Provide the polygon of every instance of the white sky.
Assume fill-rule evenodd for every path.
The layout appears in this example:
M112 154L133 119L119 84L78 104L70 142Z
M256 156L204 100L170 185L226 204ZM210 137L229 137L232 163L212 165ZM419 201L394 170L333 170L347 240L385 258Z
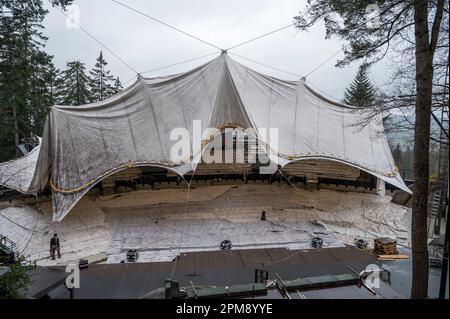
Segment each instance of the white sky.
M192 0L188 1L178 0L157 1L153 0L119 0L122 2L220 47L228 47L290 24L297 13L305 7L305 0ZM216 49L186 36L137 14L109 0L74 0L80 11L80 24L114 52L140 72L179 62L214 52ZM301 32L292 27L231 51L246 57L296 74L305 75L340 49L342 43L335 39L325 41L325 31L322 23L305 32ZM55 56L54 60L58 68L64 68L66 61L80 59L90 69L94 63L101 49L113 74L120 76L123 83L135 75L135 74L81 30L66 27L66 18L54 8L49 8L50 12L45 21L45 33L49 38L47 45L47 51ZM328 95L341 99L345 89L355 76L357 63L340 70L334 66L340 54L309 76L309 80ZM149 77L186 71L215 57L211 56L196 61L145 75ZM236 60L261 72L285 79L295 79L295 77L229 55ZM380 86L388 80L387 65L383 63L372 68L371 76L375 84Z

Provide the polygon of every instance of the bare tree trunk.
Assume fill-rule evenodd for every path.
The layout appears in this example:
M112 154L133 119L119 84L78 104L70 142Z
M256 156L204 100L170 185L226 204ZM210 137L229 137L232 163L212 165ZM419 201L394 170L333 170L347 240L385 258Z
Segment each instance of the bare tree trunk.
M432 58L429 42L428 15L427 1L423 0L416 0L414 5L415 7L415 15L416 65L416 78L417 94L415 110L416 114L415 126L414 163L414 193L412 207L412 267L413 274L411 294L411 298L418 299L422 299L427 298L428 292L428 267L429 263L428 259L427 240L427 215L429 184L429 158L430 136L431 105L432 99L432 77L433 73Z

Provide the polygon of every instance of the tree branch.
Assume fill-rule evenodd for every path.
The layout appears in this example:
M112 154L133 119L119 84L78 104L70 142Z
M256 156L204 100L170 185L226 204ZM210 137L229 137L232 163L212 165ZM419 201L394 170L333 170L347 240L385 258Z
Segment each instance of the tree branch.
M432 29L430 44L430 52L432 57L433 57L435 52L439 36L441 23L443 15L445 0L438 0L437 3L436 11Z

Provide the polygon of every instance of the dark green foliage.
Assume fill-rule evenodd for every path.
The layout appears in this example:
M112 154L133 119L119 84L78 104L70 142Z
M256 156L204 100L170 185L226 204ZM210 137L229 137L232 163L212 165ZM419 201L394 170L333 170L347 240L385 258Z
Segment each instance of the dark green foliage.
M41 134L47 109L51 104L51 95L48 90L47 80L52 69L51 57L43 49L47 39L42 33L42 22L47 12L43 6L42 1L17 0L13 1L1 0L0 5L1 10L0 17L0 121L1 126L0 145L0 162L18 155L17 146L22 138L28 137L32 134Z
M75 106L101 101L121 91L123 88L119 78L114 78L106 68L108 63L104 59L102 52L101 52L94 67L89 73L91 74L87 76L86 68L83 62L77 61L68 62L65 70L61 72L61 76L58 80L58 104Z
M52 64L52 56L45 52L44 47L47 39L44 35L42 22L48 12L45 8L43 0L0 0L0 162L21 156L17 146L25 139L33 135L41 135L49 109L53 105L57 104L74 105L79 105L102 100L120 91L122 87L119 80L114 78L105 68L107 64L101 53L93 72L92 82L88 76L83 63L75 61L68 63L67 70L61 72ZM71 4L74 0L51 0L52 5L64 8Z
M107 63L103 57L103 53L101 51L94 68L90 72L90 78L91 100L92 102L96 102L104 100L109 97L116 93L116 84L114 78L107 69Z
M52 5L54 6L58 6L62 8L63 9L64 9L68 6L73 3L73 0L51 0Z
M354 80L347 89L345 93L345 97L344 102L349 105L360 107L369 107L375 104L376 99L375 90L369 78L367 66L363 65L359 67L358 72Z
M117 77L114 84L114 94L116 94L123 90L123 87L119 78L120 77Z
M67 69L62 72L59 85L59 90L58 97L59 95L58 103L64 105L78 106L79 105L88 104L91 100L91 95L89 87L89 82L90 80L86 74L86 69L84 64L79 61L73 61L66 64Z
M0 299L19 299L24 298L26 294L32 283L32 273L35 267L26 262L24 257L20 257L12 264L7 265L8 272L0 277ZM0 264L1 266L1 259Z

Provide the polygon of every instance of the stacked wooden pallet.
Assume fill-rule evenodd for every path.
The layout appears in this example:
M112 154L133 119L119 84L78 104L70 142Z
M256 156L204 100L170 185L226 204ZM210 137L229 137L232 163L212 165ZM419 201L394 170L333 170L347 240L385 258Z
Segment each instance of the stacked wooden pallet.
M115 190L116 181L133 181L138 178L142 173L141 169L138 167L133 167L117 173L103 180L102 183L103 195L114 194Z
M357 180L360 174L360 170L344 164L337 162L325 160L306 160L302 161L298 161L287 165L282 169L290 175L299 176L310 176L312 180L319 177L324 178L336 179L353 180Z
M379 255L396 255L398 254L397 247L397 241L393 239L385 237L381 237L383 238L376 238L374 241L374 252Z

